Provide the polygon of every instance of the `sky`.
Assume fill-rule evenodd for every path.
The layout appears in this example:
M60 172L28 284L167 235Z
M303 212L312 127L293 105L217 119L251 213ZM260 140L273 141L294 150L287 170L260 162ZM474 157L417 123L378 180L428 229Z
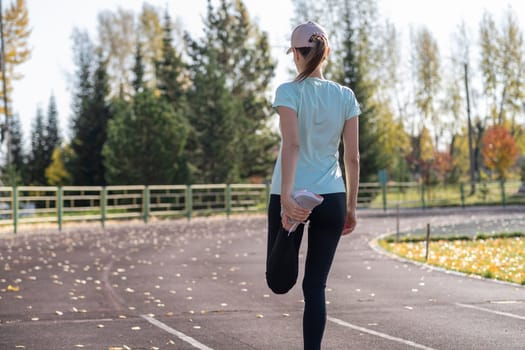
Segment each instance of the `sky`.
M56 99L62 136L68 138L71 112L72 76L75 69L73 61L71 33L75 27L86 30L90 33L92 40L96 41L97 14L104 10L115 10L120 7L139 13L144 0L26 0L32 32L29 41L32 52L31 58L25 63L17 68L17 72L22 73L24 78L14 83L13 102L13 111L20 116L25 139L28 140L31 128L38 106L46 112L50 96L54 95ZM484 10L491 12L498 23L506 7L510 6L522 24L525 19L525 0L439 0L378 0L380 14L381 18L389 18L402 33L406 44L410 28L424 25L433 33L443 54L448 54L452 34L463 18L468 26L475 34ZM284 54L292 27L293 7L291 0L244 0L250 15L258 24L260 28L268 33L273 56L278 62L273 88L280 82L290 79L289 71L292 66L291 57ZM146 0L150 4L159 7L162 11L167 7L172 17L182 24L184 28L194 35L199 36L202 32L202 19L206 11L206 0ZM15 0L3 0L3 9Z

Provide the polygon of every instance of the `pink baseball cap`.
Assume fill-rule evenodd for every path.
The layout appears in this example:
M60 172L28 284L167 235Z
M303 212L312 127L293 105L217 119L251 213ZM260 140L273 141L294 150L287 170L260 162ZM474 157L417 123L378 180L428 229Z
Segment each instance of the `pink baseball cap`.
M328 36L325 29L318 24L312 21L307 22L299 25L293 30L291 37L291 47L287 50L287 54L291 52L293 48L308 47L313 47L314 43L309 40L315 34L323 36L328 40Z

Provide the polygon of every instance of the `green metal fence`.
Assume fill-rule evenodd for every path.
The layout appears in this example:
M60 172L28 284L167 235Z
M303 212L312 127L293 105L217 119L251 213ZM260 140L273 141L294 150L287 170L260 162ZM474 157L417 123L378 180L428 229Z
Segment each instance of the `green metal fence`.
M519 181L510 181L506 182L495 181L487 182L477 183L475 193L470 194L470 184L462 184L428 186L413 182L377 184L367 184L363 195L361 187L359 191L359 203L361 207L385 209L397 207L404 208L416 208L439 207L485 205L525 205L525 193L519 191L523 184Z
M130 186L97 186L81 187L77 186L53 187L22 186L18 187L0 187L0 227L12 227L15 234L21 224L47 223L56 224L60 231L64 223L79 221L99 221L103 227L108 220L121 220L138 219L147 222L153 219L172 218L190 218L198 216L223 214L228 217L234 213L265 212L269 194L269 185L245 184L215 184L211 185ZM476 193L470 194L470 184L444 185L428 187L414 182L396 183L360 183L358 208L380 209L397 208L423 208L441 206L500 205L504 206L514 204L525 205L525 193L520 192L521 182L488 182L476 184Z
M190 218L197 216L224 214L228 216L233 213L260 212L265 210L268 199L268 186L253 184L218 184L210 185L134 186L86 186L46 187L40 186L0 187L0 227L12 226L15 234L21 224L46 223L56 224L61 231L64 223L79 221L100 221L103 227L108 220L139 219L147 223L150 219L173 218Z

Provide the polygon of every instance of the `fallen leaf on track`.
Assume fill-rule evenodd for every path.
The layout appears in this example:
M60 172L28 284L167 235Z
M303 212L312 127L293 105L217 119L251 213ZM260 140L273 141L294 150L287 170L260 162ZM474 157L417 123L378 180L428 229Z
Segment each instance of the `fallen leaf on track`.
M16 292L20 291L20 286L16 286L8 285L7 290L8 291Z

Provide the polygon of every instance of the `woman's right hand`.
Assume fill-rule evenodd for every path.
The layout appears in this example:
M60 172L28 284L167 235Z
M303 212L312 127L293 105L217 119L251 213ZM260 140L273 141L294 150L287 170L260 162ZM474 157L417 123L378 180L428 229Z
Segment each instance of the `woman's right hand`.
M291 195L282 195L281 198L281 204L283 211L283 216L295 221L301 222L306 221L311 212L310 210L302 207L295 201Z

